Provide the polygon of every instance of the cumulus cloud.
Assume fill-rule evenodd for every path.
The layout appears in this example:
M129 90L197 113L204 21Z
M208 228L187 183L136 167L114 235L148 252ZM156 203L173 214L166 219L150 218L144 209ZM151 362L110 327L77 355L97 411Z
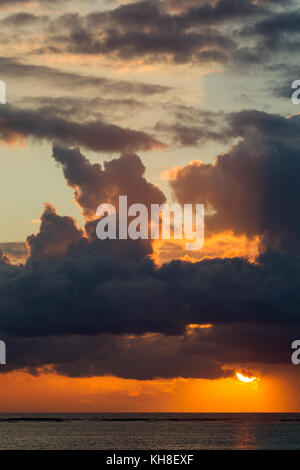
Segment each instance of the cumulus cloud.
M6 143L18 137L54 142L52 158L60 166L86 221L82 229L71 216L60 215L50 203L46 203L38 233L27 237L28 258L23 265L13 264L20 248L1 245L0 256L0 337L6 341L10 359L0 372L24 368L33 373L45 365L51 365L58 373L78 377L112 374L124 378L151 379L158 377L195 377L213 379L230 375L230 367L239 362L243 364L290 364L290 343L300 332L300 248L299 244L300 228L297 217L299 202L299 115L287 120L279 115L252 110L230 113L207 112L178 104L161 104L176 119L172 123L161 121L154 127L155 136L108 123L108 109L139 106L143 98L171 91L167 86L90 76L20 61L12 57L0 60L0 77L37 79L45 84L85 91L89 88L101 91L101 98L73 100L69 97L27 98L27 110L8 105L0 108L0 136ZM212 0L203 2L168 0L164 2L153 1L127 2L113 10L97 11L84 16L71 13L46 17L31 13L14 13L3 20L2 42L19 41L22 30L43 28L38 48L25 33L26 51L54 54L58 53L100 56L116 62L136 60L149 63L198 64L210 61L231 64L268 64L272 47L278 52L285 51L297 33L298 16L281 10L292 5L289 1ZM177 146L199 146L210 140L234 145L211 164L197 161L173 171L170 184L179 203L207 203L206 228L208 233L219 234L227 230L249 238L260 237L262 250L254 262L238 257L229 259L211 258L195 262L175 261L159 266L154 264L152 242L145 240L97 240L95 213L99 204L109 202L117 205L118 195L127 195L130 203L139 202L147 205L166 202L165 195L145 178L145 167L135 152L165 147L156 135L167 136ZM100 152L119 152L121 156L101 165L91 163L79 147ZM189 324L213 326L203 328L188 328ZM0 1L0 7L9 3Z
M84 216L88 218L95 218L96 208L103 203L111 203L117 206L119 195L126 195L128 198L128 204L138 203L142 203L149 207L153 203L161 204L166 201L164 194L154 185L146 180L144 176L145 168L138 156L134 154L124 154L119 159L115 159L104 163L104 169L98 164L92 164L81 153L79 149L68 149L54 145L53 152L53 158L62 166L65 178L69 186L75 189L75 200L83 210Z
M0 272L0 333L10 347L12 356L4 371L25 368L35 374L39 367L50 364L60 373L72 376L85 376L115 374L121 377L144 379L179 376L188 377L217 378L232 373L225 368L240 361L244 364L287 363L291 338L300 328L300 259L297 254L267 249L258 256L255 264L241 258L204 260L192 263L175 260L158 268L148 256L152 254L151 245L147 240L99 241L95 235L95 220L88 221L83 232L69 216L61 216L48 203L43 211L39 233L28 238L29 258L24 265L15 266L1 253ZM261 116L264 132L268 124L271 131L269 139L260 142L258 132L244 140L211 166L192 168L195 181L189 180L188 188L207 191L203 170L208 180L218 187L220 196L236 205L231 222L239 223L250 230L251 224L241 217L237 200L241 200L244 205L258 194L264 207L277 188L279 198L281 189L279 175L289 183L285 201L290 203L295 191L289 175L297 176L296 155L289 151L282 160L279 150L286 148L275 140L271 152L267 152L276 133L277 118ZM54 146L53 158L61 165L67 182L75 191L75 198L89 219L98 203L112 201L124 191L135 201L138 196L143 203L164 201L164 195L144 178L144 167L137 155L124 155L101 166L89 162L79 150ZM259 141L260 153L245 153L251 139L252 148ZM210 328L187 330L189 324L213 324ZM284 222L289 219L280 207L275 214L279 221ZM266 211L259 215L266 218L266 224L271 224L272 215ZM283 134L283 139L293 133L289 128ZM261 180L260 175L270 175L270 180ZM255 181L265 192L252 187ZM269 158L273 163L274 172L269 169ZM238 119L239 126L243 129L243 119ZM233 178L227 185L228 174ZM286 120L288 126L296 123ZM291 224L288 230L297 230ZM177 176L177 183L183 183Z
M280 116L256 111L244 111L230 115L228 135L243 138L227 152L217 157L213 164L207 164L197 161L177 170L170 183L177 199L182 203L192 202L205 203L215 211L207 215L206 221L208 230L215 232L227 230L232 230L237 234L245 234L250 237L259 235L274 247L299 252L300 225L296 216L300 200L298 180L300 172L299 147L300 149L299 130L300 120L298 115L288 120Z
M52 260L59 259L65 254L70 244L78 242L83 237L83 231L77 227L76 222L71 217L65 216L62 217L57 214L55 208L49 203L45 205L45 209L42 215L39 233L36 235L32 235L27 238L27 244L29 248L29 255L31 260L50 259Z
M33 371L44 364L53 364L58 372L74 376L105 375L110 373L123 377L137 378L170 377L176 376L214 378L226 375L223 366L240 362L252 364L271 363L287 363L290 340L299 328L299 297L300 267L299 258L268 251L259 258L256 265L240 259L224 260L213 259L196 263L172 262L158 269L148 260L134 262L116 257L110 251L95 249L87 255L73 256L69 254L53 264L41 259L29 260L25 267L12 266L5 262L0 264L1 320L1 336L11 345L12 357L7 369L29 367ZM214 323L212 328L196 330L192 335L186 333L186 326L191 323L201 324ZM155 333L155 336L140 336L146 333Z

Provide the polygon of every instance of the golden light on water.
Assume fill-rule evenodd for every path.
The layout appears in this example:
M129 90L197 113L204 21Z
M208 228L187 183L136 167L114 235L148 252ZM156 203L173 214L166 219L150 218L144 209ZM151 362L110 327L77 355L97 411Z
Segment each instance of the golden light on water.
M239 380L245 383L250 383L254 382L257 378L258 377L249 377L245 376L241 373L237 372L236 375Z

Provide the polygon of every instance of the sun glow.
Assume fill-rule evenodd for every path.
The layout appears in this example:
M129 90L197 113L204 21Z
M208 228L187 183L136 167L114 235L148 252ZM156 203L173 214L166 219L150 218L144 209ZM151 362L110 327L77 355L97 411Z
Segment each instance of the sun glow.
M257 378L258 377L249 377L245 376L241 373L237 372L236 375L239 380L245 383L250 383L254 382Z

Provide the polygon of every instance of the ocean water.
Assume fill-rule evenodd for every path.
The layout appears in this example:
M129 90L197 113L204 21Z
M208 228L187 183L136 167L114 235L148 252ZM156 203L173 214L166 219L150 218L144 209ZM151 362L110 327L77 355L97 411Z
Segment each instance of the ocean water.
M212 449L275 449L300 450L300 414L229 413L223 414L207 413L119 413L41 414L1 413L0 418L0 449L34 449L38 450L61 449L100 450L153 449L187 449L191 450Z

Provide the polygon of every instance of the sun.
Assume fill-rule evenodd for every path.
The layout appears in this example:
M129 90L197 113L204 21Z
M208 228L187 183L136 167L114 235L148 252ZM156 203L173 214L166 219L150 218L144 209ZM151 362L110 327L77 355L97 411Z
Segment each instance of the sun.
M249 383L253 382L258 378L256 377L249 377L245 376L241 373L237 372L236 375L239 380L245 383Z

